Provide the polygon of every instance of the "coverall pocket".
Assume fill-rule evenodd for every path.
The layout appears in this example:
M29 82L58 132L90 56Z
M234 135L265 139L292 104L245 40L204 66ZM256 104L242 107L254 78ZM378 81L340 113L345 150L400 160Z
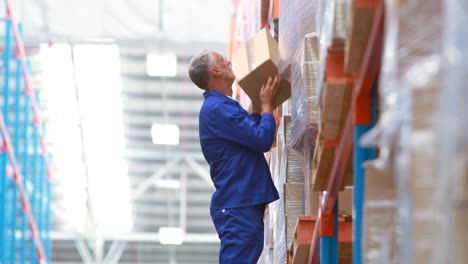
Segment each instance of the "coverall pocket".
M226 230L229 219L229 218L228 214L230 209L211 209L210 212L214 225L220 239L223 236Z

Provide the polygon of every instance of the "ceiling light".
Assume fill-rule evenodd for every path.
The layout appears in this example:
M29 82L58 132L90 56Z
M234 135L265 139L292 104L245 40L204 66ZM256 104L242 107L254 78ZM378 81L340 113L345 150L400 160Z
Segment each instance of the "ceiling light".
M169 179L158 179L157 181L156 179L155 185L157 188L166 189L179 189L181 184L179 180Z
M159 145L178 145L180 142L180 130L177 124L153 124L151 130L151 134L153 143Z
M161 54L149 53L146 58L146 64L147 74L150 76L175 77L177 73L177 58L175 54Z
M160 227L159 230L159 239L161 244L170 245L180 245L183 243L184 237L184 233L182 229L178 227Z

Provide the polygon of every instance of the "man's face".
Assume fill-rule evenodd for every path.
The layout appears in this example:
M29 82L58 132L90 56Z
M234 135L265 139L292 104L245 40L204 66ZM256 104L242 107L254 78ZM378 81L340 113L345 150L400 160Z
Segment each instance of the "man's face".
M231 62L229 61L219 54L215 52L211 53L215 59L215 66L221 73L224 79L230 84L234 83L235 77L231 67Z

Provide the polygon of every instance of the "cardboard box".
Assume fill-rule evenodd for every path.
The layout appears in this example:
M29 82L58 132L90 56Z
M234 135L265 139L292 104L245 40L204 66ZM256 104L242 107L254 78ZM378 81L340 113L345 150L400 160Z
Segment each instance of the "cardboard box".
M346 216L350 216L352 215L353 203L353 189L354 188L351 187L347 188L343 189L345 190L339 192L339 198L338 202L339 206L339 210L338 214L341 216L346 215ZM316 191L311 191L311 196L310 194L311 200L311 215L317 215L319 207L320 207L320 192Z
M307 62L319 62L320 50L319 46L320 40L319 35L315 32L307 34L304 38L304 61Z
M300 264L307 263L312 239L315 226L316 222L316 216L299 216L297 220L294 232L294 238L291 245L290 250L290 255L291 263L296 264Z
M339 262L341 264L352 264L352 243L348 242L342 242L338 244Z
M345 188L344 190L339 192L338 201L338 214L341 215L345 215L350 216L352 215L353 203L353 188L349 187L350 188Z
M462 204L459 204L457 209L454 213L455 231L453 232L455 235L454 242L455 248L456 246L455 253L455 263L465 263L468 258L468 250L465 249L468 244L468 236L465 234L468 234L468 228L466 223L468 223L468 201L466 201Z
M318 34L314 33L307 34L304 38L304 52L303 75L306 100L306 113L308 125L318 124L319 118L319 108L318 83L320 63L319 62L319 39Z
M320 135L316 142L315 150L312 165L310 176L310 181L314 191L323 191L327 189L328 179L332 169L334 158L336 146L332 145L326 145L321 139ZM353 177L352 162L353 158L352 155L349 158L348 164L344 173L341 183L340 190L344 190L345 186L352 186L353 182Z
M351 155L349 158L348 164L344 175L343 176L341 184L341 188L342 190L347 186L353 186L354 182L353 175L353 153L351 153Z
M267 82L268 77L272 77L278 74L278 67L279 57L278 44L266 29L261 29L254 37L243 44L234 52L232 60L234 67L233 68L237 78L237 82L250 98L252 100L252 104L261 109L260 97L259 97L261 86ZM291 88L290 83L286 80L282 78L274 103L274 107L278 106L285 101L291 96Z
M320 139L317 139L317 142L315 150L311 173L311 182L313 186L313 191L323 191L326 187L328 180L328 176L332 167L333 160L335 151L335 147L331 146L326 146L320 143Z
M288 257L291 264L300 264L307 263L308 259L315 226L317 224L316 217L307 215L308 216L298 216L294 231L294 237L290 246ZM338 242L339 263L352 263L352 223L343 221L341 218L338 224L339 233L338 238L339 244Z
M465 153L457 156L456 160L459 165L459 169L457 171L457 175L453 178L455 178L455 187L453 195L454 195L454 199L457 201L468 201L468 151L465 151Z
M365 51L368 41L376 8L376 4L369 5L361 4L365 1L353 1L353 4L351 14L351 28L348 34L346 41L345 64L345 71L349 73L357 73L360 69L363 59Z
M304 215L304 183L285 183L284 186L285 221L286 227L285 226L286 236L286 244L288 248L289 248L293 238L294 234L294 230L298 216Z
M284 126L282 127L283 129L284 139L285 145L290 146L291 146L292 142L292 131L291 116L289 115L285 115L284 117L283 115L283 120Z
M295 152L291 150L287 150L286 154L287 158L286 163L286 182L291 183L291 182L304 183L304 175L302 162L299 157Z
M324 87L322 94L322 105L320 113L321 119L320 134L325 139L337 139L340 135L343 126L346 120L347 115L350 109L352 96L352 81L347 78L333 78L328 80Z
M398 231L398 211L397 188L393 174L386 168L378 167L374 161L364 163L365 171L365 198L364 233L364 258L366 263L377 263L380 259L379 257L382 251L389 250L388 255L392 264L396 259Z
M316 191L313 191L311 188L310 193L310 214L313 215L318 215L318 211L320 207L320 192Z

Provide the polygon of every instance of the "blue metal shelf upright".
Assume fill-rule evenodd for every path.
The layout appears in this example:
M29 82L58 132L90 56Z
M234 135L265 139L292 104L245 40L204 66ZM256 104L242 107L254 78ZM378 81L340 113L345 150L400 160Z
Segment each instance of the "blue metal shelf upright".
M3 78L2 92L0 96L0 226L0 263L38 263L42 264L50 262L50 211L51 189L49 160L44 138L44 124L41 122L39 100L38 94L32 88L28 64L21 36L21 26L14 18L11 3L6 1L7 11L6 18L2 19L5 31L3 35L4 44L2 48L3 67L1 69Z

